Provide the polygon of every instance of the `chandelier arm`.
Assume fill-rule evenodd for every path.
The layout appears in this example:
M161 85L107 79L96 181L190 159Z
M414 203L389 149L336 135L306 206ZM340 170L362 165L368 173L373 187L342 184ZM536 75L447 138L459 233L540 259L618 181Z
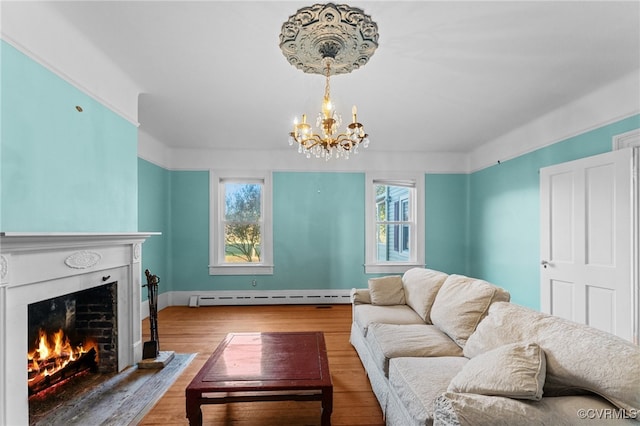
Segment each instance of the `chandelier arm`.
M293 137L296 142L306 149L310 149L318 145L324 145L324 141L319 135L315 134L310 135L304 140L299 137L299 136L292 132L289 136Z
M327 151L334 148L340 147L345 150L350 150L361 144L368 135L364 133L364 136L359 136L354 140L352 137L345 133L340 133L334 138L324 138L317 134L312 134L307 137L308 138L302 139L292 131L290 135L296 142L306 149L311 149L319 145Z
M340 133L336 139L336 142L340 145L341 145L343 149L349 150L353 148L361 143L363 138L358 137L356 140L351 139L347 134L343 133Z

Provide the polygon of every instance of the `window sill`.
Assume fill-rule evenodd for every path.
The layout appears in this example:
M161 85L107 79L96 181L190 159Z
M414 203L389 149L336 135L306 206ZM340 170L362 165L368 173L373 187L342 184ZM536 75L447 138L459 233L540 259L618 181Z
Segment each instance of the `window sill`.
M273 271L274 269L273 265L258 264L260 265L209 265L209 275L273 275Z
M423 268L426 266L424 264L412 263L396 263L392 264L364 264L366 274L389 273L403 273L410 269L418 267L419 268Z

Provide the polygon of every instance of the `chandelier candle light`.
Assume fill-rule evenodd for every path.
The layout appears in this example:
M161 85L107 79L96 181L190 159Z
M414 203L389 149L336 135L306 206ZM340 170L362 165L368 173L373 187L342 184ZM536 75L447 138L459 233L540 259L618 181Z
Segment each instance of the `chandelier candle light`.
M309 158L313 155L317 158L323 158L327 161L332 158L349 158L350 152L356 154L360 145L366 148L370 142L362 124L358 122L356 105L352 109L352 120L343 133L338 131L342 123L341 117L334 109L330 96L330 75L335 74L348 73L366 64L378 45L377 25L362 10L344 5L335 5L330 3L325 5L318 4L300 10L283 24L280 36L280 47L290 63L306 73L323 74L326 79L324 96L321 111L318 115L316 126L320 129L320 133L314 133L304 113L301 121L295 120L293 130L289 135L289 145L298 144L298 152L304 154Z
M327 72L324 98L322 104L322 111L318 114L316 126L321 129L322 135L317 134L312 132L311 126L307 123L306 114L302 114L302 122L299 124L296 117L293 130L290 134L289 145L293 145L294 141L298 143L298 152L306 154L309 159L313 153L318 158L323 158L327 161L335 155L338 158L349 158L350 151L356 154L360 143L366 149L369 144L369 140L362 124L357 121L357 109L355 104L352 108L352 121L347 127L346 132L337 134L338 129L342 123L341 116L336 113L330 98L330 66L333 58L325 58Z

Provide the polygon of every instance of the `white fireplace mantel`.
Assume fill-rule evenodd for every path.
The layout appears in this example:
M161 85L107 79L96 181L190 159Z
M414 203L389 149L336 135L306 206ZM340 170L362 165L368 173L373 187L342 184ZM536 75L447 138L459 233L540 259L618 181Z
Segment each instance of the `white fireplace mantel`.
M141 270L142 244L149 236L161 234L150 232L118 233L32 233L2 232L0 236L0 425L29 424L27 374L26 367L28 304L103 285L107 281L117 281L118 370L122 370L138 362L142 357L141 312Z

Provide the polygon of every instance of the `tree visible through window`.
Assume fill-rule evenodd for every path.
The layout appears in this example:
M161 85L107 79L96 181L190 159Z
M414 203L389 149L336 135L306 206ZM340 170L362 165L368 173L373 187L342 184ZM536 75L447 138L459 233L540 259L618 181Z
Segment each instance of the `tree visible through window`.
M272 173L258 170L242 171L225 171L221 172L211 170L210 175L210 206L209 275L273 275L272 188Z
M225 263L246 263L261 262L261 256L262 190L262 185L257 183L224 183L224 194L225 204L223 221L225 242L224 249Z

